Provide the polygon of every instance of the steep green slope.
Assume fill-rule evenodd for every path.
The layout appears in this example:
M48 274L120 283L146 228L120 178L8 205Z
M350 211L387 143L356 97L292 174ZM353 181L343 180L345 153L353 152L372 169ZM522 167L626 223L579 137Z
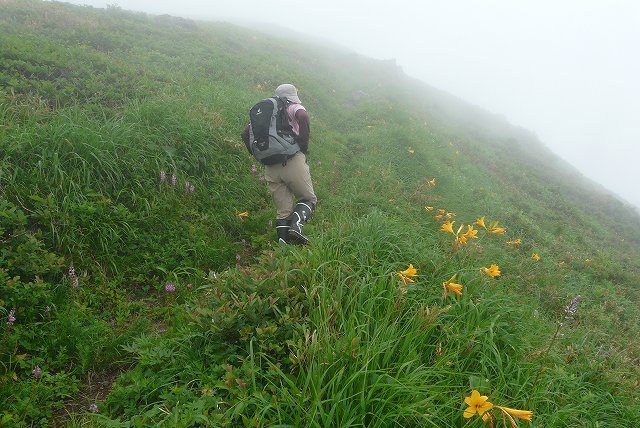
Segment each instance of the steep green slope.
M29 426L32 422L106 426L465 426L463 398L475 388L497 405L532 410L537 426L628 426L640 419L639 384L640 220L632 209L578 177L528 133L403 75L394 65L248 31L234 26L44 2L11 0L0 3L0 234L0 311L7 320L0 325L0 426ZM271 245L273 209L267 191L238 137L250 106L283 82L295 82L312 117L311 170L320 201L315 219L307 228L314 242L307 248L276 248ZM507 228L505 234L491 234L475 224L479 238L454 247L452 234L441 230L447 215L465 230L482 216ZM583 297L574 320L566 320L565 306L578 294ZM405 284L398 274L411 263L419 272ZM445 287L452 275L463 287L460 297ZM491 279L480 270L495 263L503 274ZM87 414L90 404L97 403L98 415Z

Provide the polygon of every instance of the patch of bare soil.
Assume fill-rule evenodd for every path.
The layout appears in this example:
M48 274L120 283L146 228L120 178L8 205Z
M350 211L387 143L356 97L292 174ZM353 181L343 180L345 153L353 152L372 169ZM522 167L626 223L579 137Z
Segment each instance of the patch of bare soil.
M114 383L118 376L130 368L131 367L116 367L109 371L102 373L89 372L85 380L81 389L76 396L66 401L64 407L55 412L51 427L67 427L70 415L76 415L93 411L92 406L98 402L104 400L111 391Z

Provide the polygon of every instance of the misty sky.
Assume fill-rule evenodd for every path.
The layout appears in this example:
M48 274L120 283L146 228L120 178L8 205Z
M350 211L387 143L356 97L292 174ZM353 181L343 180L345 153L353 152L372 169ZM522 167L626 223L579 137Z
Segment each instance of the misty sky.
M123 8L157 14L166 13L205 20L252 21L270 22L337 43L370 57L386 59L394 58L405 73L495 113L505 116L510 122L534 131L546 145L589 177L640 207L640 0L602 0L464 0L394 0L323 0L319 1L291 0L74 0L70 3L104 7L108 4L116 4Z

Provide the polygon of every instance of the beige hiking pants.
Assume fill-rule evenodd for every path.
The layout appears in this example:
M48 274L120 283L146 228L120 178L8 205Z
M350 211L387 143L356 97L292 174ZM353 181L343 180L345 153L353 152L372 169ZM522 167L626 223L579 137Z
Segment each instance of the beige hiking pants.
M312 202L315 206L317 202L317 198L314 192L310 174L309 166L306 162L306 156L302 152L298 152L291 158L287 162L285 166L281 164L269 165L265 165L265 177L275 206L277 211L277 219L285 219L293 212L293 196L297 201L306 200Z

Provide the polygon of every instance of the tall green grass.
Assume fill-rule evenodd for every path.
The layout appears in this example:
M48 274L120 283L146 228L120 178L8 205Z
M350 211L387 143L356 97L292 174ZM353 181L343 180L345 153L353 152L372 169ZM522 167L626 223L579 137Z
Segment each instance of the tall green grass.
M7 1L0 5L0 240L0 317L15 309L16 323L0 323L0 425L137 426L483 426L481 419L464 420L464 400L475 388L497 405L532 410L535 419L520 426L631 426L640 418L638 356L638 216L617 200L574 179L531 136L426 86L420 88L392 68L371 60L300 43L283 52L271 49L280 39L251 37L254 33L226 24L168 22L110 7L105 11L56 3ZM280 247L272 243L274 213L265 184L251 170L252 161L239 138L249 107L283 81L295 82L312 117L312 143L308 160L320 204L306 230L313 239L309 247ZM508 227L506 236L481 236L454 252L451 235L441 231L436 209L455 213L456 227L481 217ZM563 320L563 309L577 293L584 296L575 321ZM454 276L464 286L462 296L443 296L443 282ZM404 284L397 274L411 263L419 270L414 283ZM480 268L498 264L503 274L494 280L480 275ZM94 380L116 379L114 384L96 390ZM69 266L77 271L80 287L74 289ZM516 248L505 243L519 237L524 242ZM565 323L554 340L558 321ZM237 213L250 212L242 222ZM177 291L164 291L169 282Z

